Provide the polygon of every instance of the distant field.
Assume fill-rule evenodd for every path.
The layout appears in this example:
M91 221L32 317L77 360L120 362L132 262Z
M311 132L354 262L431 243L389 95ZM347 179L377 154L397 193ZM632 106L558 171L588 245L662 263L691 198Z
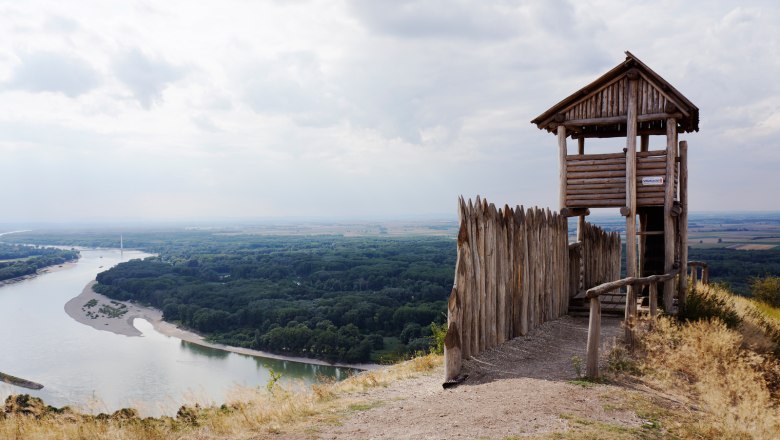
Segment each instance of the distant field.
M737 244L726 247L729 249L743 250L747 251L756 250L768 250L777 247L777 245L765 244Z

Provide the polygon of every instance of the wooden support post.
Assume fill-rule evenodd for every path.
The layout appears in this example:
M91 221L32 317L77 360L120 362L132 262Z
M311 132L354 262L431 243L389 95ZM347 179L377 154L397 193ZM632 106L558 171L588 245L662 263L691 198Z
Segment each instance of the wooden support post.
M647 216L646 212L644 212L639 214L639 231L640 237L638 241L638 276L646 276L650 274L644 273L644 265L646 258L646 243L647 221Z
M667 129L666 168L664 210L664 273L668 273L673 268L675 253L675 235L674 220L672 214L672 209L674 201L676 153L677 139L677 124L675 118L668 118L666 122ZM663 296L664 309L668 314L672 310L674 294L674 284L673 280L664 281Z
M698 271L698 267L696 266L692 266L691 277L691 282L695 289L696 283L697 285Z
M601 309L599 297L590 298L590 304L589 323L587 345L586 373L588 378L597 379L599 376L598 362L599 358L600 332L601 322Z
M649 135L647 134L642 134L640 138L640 150L641 152L645 152L649 151Z
M651 283L649 287L649 299L650 315L652 319L656 318L657 314L657 283ZM685 278L685 276L681 276L681 278Z
M634 328L636 319L637 299L635 286L628 284L627 289L626 302L624 318L625 342L628 348L633 350L634 346Z
M585 143L585 138L583 137L579 137L578 140L578 154L580 155L584 155Z
M561 210L566 207L567 176L566 163L567 150L566 131L566 127L563 125L559 125L557 129L557 133L559 148L560 172L560 187L559 210Z
M679 145L680 149L679 179L680 203L681 209L680 214L677 218L680 232L680 266L682 270L679 280L678 307L682 307L686 304L687 296L687 276L685 276L688 260L688 194L687 190L688 184L687 153L687 141L681 141Z
M626 259L627 265L626 272L628 277L637 277L636 222L636 149L637 127L637 85L638 81L630 78L629 83L627 114L627 143L626 166L626 206L629 212L626 218Z
M708 280L709 276L708 271L708 266L704 266L702 269L702 276L701 280L702 284L708 284Z

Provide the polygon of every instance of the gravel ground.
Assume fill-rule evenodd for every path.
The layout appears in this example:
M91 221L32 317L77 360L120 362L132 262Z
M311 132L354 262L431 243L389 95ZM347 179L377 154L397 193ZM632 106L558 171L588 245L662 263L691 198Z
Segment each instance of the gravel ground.
M544 324L524 337L517 338L464 363L464 371L470 376L464 383L452 389L442 390L443 369L439 368L433 374L399 382L365 394L368 404L343 420L339 426L325 425L314 428L302 437L329 439L419 439L498 438L565 431L573 419L582 418L627 427L639 427L644 422L632 411L625 407L626 389L610 385L583 386L572 382L576 377L572 357L577 356L584 360L587 335L587 318L566 317ZM605 317L602 322L602 347L610 347L619 331L619 320Z

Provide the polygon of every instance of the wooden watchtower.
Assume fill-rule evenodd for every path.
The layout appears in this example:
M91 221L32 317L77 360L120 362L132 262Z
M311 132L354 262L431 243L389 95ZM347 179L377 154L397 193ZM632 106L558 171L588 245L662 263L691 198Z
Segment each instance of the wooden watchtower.
M622 215L626 216L626 274L629 278L667 273L675 267L685 268L687 263L687 145L685 141L678 143L678 134L699 131L699 109L670 84L632 54L626 51L626 60L594 81L547 110L531 122L539 127L557 135L560 161L560 212L566 216L579 216L578 240L582 240L582 226L591 208L619 208ZM590 138L621 138L625 138L625 148L612 154L585 154L585 139ZM675 285L671 280L663 284L663 304L667 311L672 310ZM665 136L665 149L650 150L650 136ZM567 148L567 138L576 139L578 147L574 155ZM682 302L686 289L686 276L679 276L679 286Z

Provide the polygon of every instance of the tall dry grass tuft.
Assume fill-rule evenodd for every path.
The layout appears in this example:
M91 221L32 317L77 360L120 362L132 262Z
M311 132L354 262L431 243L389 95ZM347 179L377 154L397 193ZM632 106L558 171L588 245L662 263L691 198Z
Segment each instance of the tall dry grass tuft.
M680 323L668 317L660 318L652 331L642 336L642 357L639 368L648 378L652 378L668 392L688 397L704 410L713 415L723 434L730 437L776 438L780 430L780 409L777 391L780 365L775 357L771 323L767 324L750 300L736 297L721 287L697 286L698 294L717 297L719 301L736 311L739 316L739 325L731 329L721 320L716 318Z
M352 394L380 386L386 386L394 381L427 373L442 364L442 356L426 355L379 370L363 372L340 382L324 382L311 386L305 386L301 383L274 386L270 391L265 388L236 389L229 402L218 407L182 406L175 417L139 418L133 410L121 410L109 415L104 414L96 416L81 414L71 410L59 410L46 406L38 398L18 398L19 404L11 403L11 407L0 408L0 439L36 440L43 439L138 440L255 438L281 432L299 432L307 421L319 419L332 420L347 412L358 399Z

